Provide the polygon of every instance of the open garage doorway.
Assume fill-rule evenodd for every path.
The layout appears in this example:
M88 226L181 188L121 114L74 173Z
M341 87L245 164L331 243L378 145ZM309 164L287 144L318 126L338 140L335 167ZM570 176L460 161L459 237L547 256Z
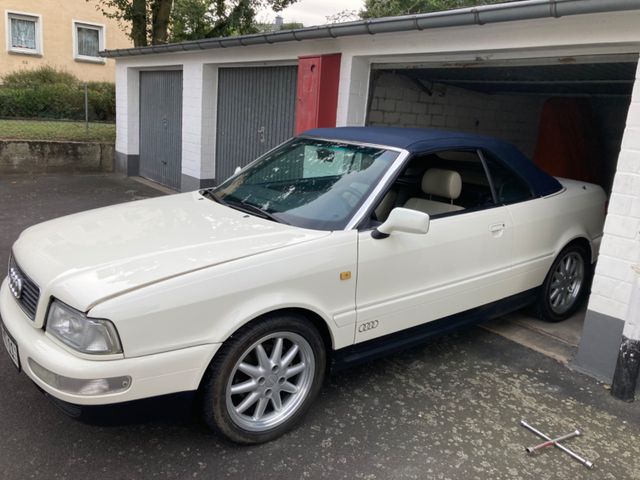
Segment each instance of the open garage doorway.
M538 165L552 175L583 180L601 185L609 195L611 190L638 64L638 55L600 55L596 56L546 58L492 62L482 61L469 63L388 61L372 64L366 125L438 128L483 134L509 141L518 147ZM585 309L571 319L558 324L549 324L539 321L525 311L486 324L487 328L564 362L570 361L579 346L584 320Z

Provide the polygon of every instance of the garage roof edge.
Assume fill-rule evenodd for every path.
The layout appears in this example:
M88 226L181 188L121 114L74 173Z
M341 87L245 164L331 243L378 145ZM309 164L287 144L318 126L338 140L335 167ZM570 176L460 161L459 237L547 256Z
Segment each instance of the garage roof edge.
M640 2L635 0L529 0L525 0L475 7L412 15L379 18L343 23L323 25L297 29L229 37L210 38L178 43L100 51L101 56L111 58L153 54L202 50L319 39L351 36L414 31L428 29L493 23L544 18L558 18L564 16L631 10L640 10Z

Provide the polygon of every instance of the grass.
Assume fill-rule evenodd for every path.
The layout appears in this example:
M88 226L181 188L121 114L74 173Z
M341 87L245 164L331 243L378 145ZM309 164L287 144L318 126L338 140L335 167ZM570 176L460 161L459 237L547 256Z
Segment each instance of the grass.
M114 143L116 132L115 124L103 123L89 123L89 128L87 133L84 122L51 121L37 120L12 120L0 119L0 139L33 140L72 141Z

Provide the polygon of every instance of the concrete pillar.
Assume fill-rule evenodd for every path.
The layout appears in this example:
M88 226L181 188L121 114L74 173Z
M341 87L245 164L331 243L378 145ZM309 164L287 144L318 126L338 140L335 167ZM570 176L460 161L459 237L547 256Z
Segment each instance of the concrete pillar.
M139 76L139 69L129 67L121 62L117 62L116 67L116 128L115 169L116 173L132 176L139 174Z
M625 321L637 322L638 311L629 306L635 275L630 267L640 259L640 68L638 68L612 189L605 226L580 345L573 364L577 369L609 383L613 377L622 343L624 350L630 346L623 340L623 331L640 338L634 331L626 328Z
M205 187L214 185L216 181L215 176L215 161L217 134L217 108L218 86L218 67L214 65L204 65L203 70L202 118L201 127L201 156L200 179L200 186Z
M215 105L217 72L215 67L197 62L184 63L183 70L183 99L182 122L182 166L181 191L189 191L213 185L215 168L214 163L215 141Z
M640 265L635 265L631 268L636 276L629 306L621 343L618 355L611 392L613 396L625 401L633 401L639 373L640 371Z
M338 103L336 117L336 126L365 126L369 87L370 67L370 62L369 57L358 57L343 53L341 59Z

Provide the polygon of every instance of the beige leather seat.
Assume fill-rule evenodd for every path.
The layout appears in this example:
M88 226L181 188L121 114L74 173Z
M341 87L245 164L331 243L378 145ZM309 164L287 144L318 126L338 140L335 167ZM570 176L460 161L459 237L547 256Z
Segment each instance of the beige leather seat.
M429 199L414 197L410 198L403 207L424 212L430 215L434 215L463 210L464 208L452 203L461 195L462 182L460 174L456 171L434 168L427 170L423 177L421 185L422 191L430 197ZM431 196L441 197L450 200L446 202L432 200Z
M397 196L397 192L393 190L389 190L374 212L377 220L384 222L388 218L389 214L394 207Z

